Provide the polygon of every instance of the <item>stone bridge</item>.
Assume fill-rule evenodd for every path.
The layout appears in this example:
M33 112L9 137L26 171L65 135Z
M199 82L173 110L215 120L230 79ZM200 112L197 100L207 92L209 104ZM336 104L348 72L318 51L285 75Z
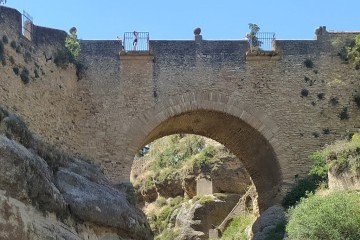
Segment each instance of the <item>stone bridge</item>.
M64 94L66 101L57 101L48 108L56 110L47 124L36 124L42 117L33 115L18 103L18 112L35 131L49 141L73 152L91 156L115 183L128 181L134 156L145 144L164 136L177 133L190 133L209 137L223 144L242 161L249 173L258 191L260 212L280 201L284 194L297 178L306 174L311 164L307 158L310 153L333 141L358 131L360 111L353 99L360 93L359 72L350 64L346 64L338 55L346 44L355 36L355 32L328 32L324 26L316 31L315 40L276 40L274 46L275 55L246 54L248 48L246 40L230 41L207 41L198 36L196 40L180 41L161 41L149 40L150 52L121 52L121 42L116 41L82 40L80 59L87 68L83 78L68 85ZM38 49L52 52L50 46L60 46L66 36L63 31L34 26L33 42L27 43ZM13 21L17 22L18 14L12 14ZM3 99L3 104L13 108L10 103ZM46 91L31 87L33 91ZM28 104L32 107L30 98Z

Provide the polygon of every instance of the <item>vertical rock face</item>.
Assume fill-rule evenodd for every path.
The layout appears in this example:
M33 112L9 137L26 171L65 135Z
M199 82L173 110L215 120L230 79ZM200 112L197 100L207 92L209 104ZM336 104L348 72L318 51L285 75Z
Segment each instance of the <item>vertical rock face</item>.
M202 200L194 202L194 204L184 204L179 211L176 218L175 227L179 228L181 232L177 238L177 240L194 239L208 239L208 233L211 228L219 225L229 213L239 200L240 195L234 194L230 194L225 197L222 200L215 198L209 201L204 202L200 201Z
M106 239L152 239L153 237L145 217L142 212L129 203L124 193L112 186L102 173L97 167L82 160L70 157L45 144L34 138L19 119L5 111L0 111L0 239L8 240L17 239ZM27 148L20 144L25 144Z
M328 179L329 189L334 190L360 190L360 175L347 171L338 174L332 173L330 170L328 173Z

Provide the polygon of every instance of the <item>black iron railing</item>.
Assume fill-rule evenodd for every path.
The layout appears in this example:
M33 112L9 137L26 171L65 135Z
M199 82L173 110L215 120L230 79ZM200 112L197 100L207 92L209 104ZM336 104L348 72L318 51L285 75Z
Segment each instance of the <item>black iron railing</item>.
M251 51L272 51L274 50L275 34L276 33L268 32L259 32L254 35L255 36L250 36L249 44L251 45Z
M147 32L139 32L135 31L133 32L126 32L124 33L123 46L123 51L128 52L132 51L137 52L148 52L149 50L149 33Z
M32 41L33 27L33 19L27 12L23 11L22 18L22 32L23 36L29 40L30 41Z

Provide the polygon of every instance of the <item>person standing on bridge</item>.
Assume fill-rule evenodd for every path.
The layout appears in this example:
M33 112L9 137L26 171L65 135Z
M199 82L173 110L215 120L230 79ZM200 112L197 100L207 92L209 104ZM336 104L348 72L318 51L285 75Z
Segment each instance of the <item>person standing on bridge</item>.
M135 30L133 33L133 51L137 51L136 50L138 39L138 34Z

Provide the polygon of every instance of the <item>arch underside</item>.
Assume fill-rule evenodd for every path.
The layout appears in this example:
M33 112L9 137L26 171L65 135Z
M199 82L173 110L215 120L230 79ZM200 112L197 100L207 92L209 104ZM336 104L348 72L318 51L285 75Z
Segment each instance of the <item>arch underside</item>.
M180 133L195 134L204 136L216 140L225 146L240 159L246 168L252 179L257 189L259 199L258 200L260 213L276 203L276 199L280 188L281 180L281 172L280 167L273 149L269 142L261 133L244 121L239 118L227 113L212 110L196 109L172 116L160 123L149 132L138 147L142 146L164 136Z

